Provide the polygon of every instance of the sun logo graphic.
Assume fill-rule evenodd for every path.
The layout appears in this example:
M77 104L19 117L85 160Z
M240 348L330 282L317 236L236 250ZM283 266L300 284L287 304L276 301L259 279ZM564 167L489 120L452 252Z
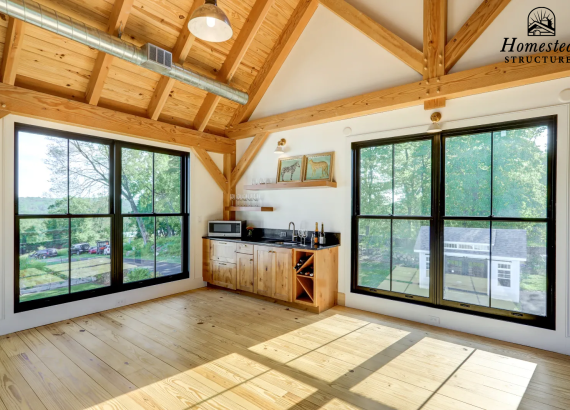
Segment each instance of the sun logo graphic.
M529 13L528 20L528 36L555 36L556 32L556 22L554 13L550 9L543 7L539 7L534 9Z

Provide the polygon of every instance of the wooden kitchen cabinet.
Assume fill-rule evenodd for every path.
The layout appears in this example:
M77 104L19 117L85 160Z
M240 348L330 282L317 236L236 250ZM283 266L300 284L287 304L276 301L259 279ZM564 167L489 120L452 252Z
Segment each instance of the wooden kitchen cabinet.
M236 253L237 261L237 289L253 293L256 293L256 284L254 266L254 258L252 254L244 254Z
M273 293L272 297L276 299L292 302L292 249L274 248L276 264L275 262L275 268L272 279L272 287Z
M258 294L289 302L292 302L292 250L288 249L260 246L255 246L254 251L254 255L256 271L257 293Z
M234 242L214 241L210 241L211 245L211 249L210 251L211 255L211 259L215 261L231 263L236 264L236 243Z
M247 294L262 296L270 300L284 304L289 303L296 307L320 313L336 305L336 292L338 288L338 247L317 250L275 247L268 243L261 245L228 241L221 239L212 240L203 238L203 279L208 283ZM303 275L304 269L313 266L313 276ZM302 257L305 263L295 271L295 267Z
M237 277L236 270L236 264L227 263L225 262L211 261L212 281L213 284L218 286L223 287L230 289L236 290Z
M272 297L273 294L272 289L272 277L274 269L274 264L275 260L272 247L255 246L254 251L254 264L256 271L257 294Z

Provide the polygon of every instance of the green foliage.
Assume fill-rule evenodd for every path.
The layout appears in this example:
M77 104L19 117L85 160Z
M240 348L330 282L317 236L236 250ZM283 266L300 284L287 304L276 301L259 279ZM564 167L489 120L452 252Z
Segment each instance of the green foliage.
M134 268L128 271L128 272L124 280L125 283L132 282L149 279L153 278L154 276L151 269L147 268L139 267L138 268Z
M29 197L22 197L18 199L19 214L49 214L49 208L58 200L53 198Z

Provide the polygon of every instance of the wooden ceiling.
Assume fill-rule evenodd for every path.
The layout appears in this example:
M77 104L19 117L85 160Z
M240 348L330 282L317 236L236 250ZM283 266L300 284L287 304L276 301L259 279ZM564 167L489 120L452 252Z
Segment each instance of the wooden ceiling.
M24 24L23 44L15 68L16 75L15 82L16 86L80 101L85 101L91 77L97 74L95 67L98 51L31 25ZM122 0L93 0L36 0L41 4L107 32L114 8L127 7L132 4L122 38L139 46L149 42L169 50L174 49L180 36L184 33L188 17L196 2L203 5L203 0ZM149 107L160 80L161 75L113 57L107 76L104 80L98 106L144 117L149 117ZM269 3L261 23L230 81L230 86L249 93L255 80L271 52L276 48L295 9L299 4L299 0L257 0L257 3ZM173 86L158 117L159 121L190 128L203 128L205 132L222 135L240 105L220 98L208 122L202 119L203 127L195 127L194 120L206 97L206 92L179 82L173 82ZM195 38L184 63L185 67L214 79L219 77L222 67L249 17L256 0L219 0L218 4L226 13L231 21L234 31L233 39L222 43L208 43ZM1 15L0 24L0 39L3 50L10 17Z

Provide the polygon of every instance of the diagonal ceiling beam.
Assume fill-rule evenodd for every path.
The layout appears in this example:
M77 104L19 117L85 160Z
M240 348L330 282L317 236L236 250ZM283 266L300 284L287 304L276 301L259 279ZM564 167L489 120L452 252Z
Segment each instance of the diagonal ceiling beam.
M474 43L504 9L509 4L511 0L484 0L478 8L470 17L453 38L449 41L445 47L445 73L449 72L451 69Z
M258 105L269 86L277 74L295 44L318 7L320 1L316 0L300 0L300 1L280 36L276 44L269 54L263 66L258 73L249 90L249 102L245 105L239 107L236 111L230 123L230 128L244 121L247 121Z
M234 187L237 183L242 177L265 142L270 134L270 133L265 132L257 135L254 138L236 166L233 170L231 174L231 187Z
M172 52L173 57L173 61L177 61L183 63L186 59L195 40L195 36L189 31L188 24L192 15L196 9L204 3L204 0L194 0L176 44ZM169 77L162 76L159 81L152 96L147 110L149 119L150 118L157 121L165 105L175 83L175 80Z
M275 0L257 0L249 14L248 18L241 30L215 80L226 83L229 82L237 70L242 60L271 7ZM214 112L221 98L215 94L208 93L197 114L194 120L194 126L197 130L202 131L206 128L207 124Z
M338 16L375 42L397 58L422 75L424 74L424 57L422 52L387 29L348 3L344 0L319 0L322 4Z
M423 33L424 39L424 60L426 63L426 67L424 67L424 79L434 78L445 74L445 48L447 37L447 0L424 0L424 7L423 11L424 15L424 29Z
M188 147L198 147L206 150L225 154L235 152L235 142L225 137L220 137L190 129L150 120L146 118L119 112L84 103L0 83L0 103L2 110L27 117L44 119L60 123L70 124L87 128L136 137L152 141Z
M97 106L107 77L114 57L105 53L99 52L96 59L86 91L86 103ZM115 0L115 2L108 22L107 33L114 35L118 35L120 30L124 30L127 21L131 11L134 0Z
M228 182L226 178L222 172L214 162L208 152L201 148L195 147L191 150L196 156L223 192L226 192L228 189Z
M9 17L8 26L6 32L6 36L1 67L1 82L5 84L14 85L16 77L17 65L23 44L25 23L20 20Z
M339 100L243 123L225 132L228 137L236 139L251 137L262 132L277 132L383 112L419 105L435 97L442 97L452 99L567 77L570 77L570 64L558 63L570 57L570 52L563 53L548 53L525 57L524 62L502 62L442 76L437 80L422 81ZM532 63L525 62L532 57Z

